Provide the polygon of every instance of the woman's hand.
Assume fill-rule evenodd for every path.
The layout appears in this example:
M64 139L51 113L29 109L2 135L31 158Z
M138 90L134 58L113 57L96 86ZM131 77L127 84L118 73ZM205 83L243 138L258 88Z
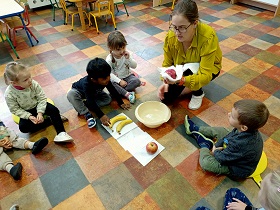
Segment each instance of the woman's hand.
M101 123L106 126L109 126L110 124L110 119L107 115L103 115L100 119Z
M167 92L168 92L168 86L170 85L166 84L162 84L158 89L158 96L160 100L163 100L164 98L164 93Z
M179 80L174 81L174 82L169 80L169 79L166 78L163 80L165 84L177 84L181 81Z
M122 79L119 83L120 86L122 87L126 87L127 86L127 82L123 80Z
M126 110L130 110L129 109L131 106L131 104L125 104L125 103L121 105L121 108Z
M233 198L233 200L237 201L235 202L227 203L229 204L225 207L229 210L245 210L245 209L247 205L238 199L237 198Z
M42 113L38 113L37 117L37 121L38 125L39 123L43 123L44 121L43 114Z

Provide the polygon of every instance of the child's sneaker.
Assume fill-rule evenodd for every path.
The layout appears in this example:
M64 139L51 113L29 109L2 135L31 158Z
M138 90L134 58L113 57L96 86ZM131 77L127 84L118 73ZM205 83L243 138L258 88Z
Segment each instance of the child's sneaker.
M15 205L11 206L9 210L19 210L19 205L17 204L13 204Z
M22 175L22 164L20 163L18 163L12 167L10 171L10 175L15 179L13 180L20 180Z
M214 144L214 142L210 139L206 137L202 134L196 131L193 131L192 133L195 137L199 146L201 147L199 148L208 148L209 150L212 149L212 148Z
M87 119L88 128L92 128L95 127L96 123L96 119L92 117L92 118Z
M54 141L55 142L70 142L74 141L72 137L65 132L60 132L59 134L55 136Z
M191 120L188 116L187 114L185 117L185 121L184 123L186 131L186 133L190 135L190 133L191 135L193 131L197 131L197 132L199 131L199 127L192 121Z
M136 92L130 92L130 93L128 97L129 100L131 104L134 104L136 100L135 93Z
M36 154L40 152L48 143L48 139L45 137L44 137L40 139L34 143L32 150L32 154Z

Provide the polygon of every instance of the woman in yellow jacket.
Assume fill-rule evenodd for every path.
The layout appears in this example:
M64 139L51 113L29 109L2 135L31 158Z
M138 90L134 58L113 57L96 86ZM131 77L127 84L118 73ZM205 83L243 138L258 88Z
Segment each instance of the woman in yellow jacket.
M179 65L183 65L187 63L199 63L200 65L197 73L195 74L190 70L185 71L182 78L176 82L172 82L167 79L164 80L164 84L159 89L159 97L163 103L170 103L180 96L178 95L192 92L192 97L188 107L193 110L199 109L201 105L204 94L202 87L208 84L208 83L219 75L221 69L222 53L218 42L218 38L213 28L199 21L198 9L196 3L191 0L180 0L176 5L171 15L171 23L169 28L170 30L165 39L164 48L164 60L162 66L167 67Z

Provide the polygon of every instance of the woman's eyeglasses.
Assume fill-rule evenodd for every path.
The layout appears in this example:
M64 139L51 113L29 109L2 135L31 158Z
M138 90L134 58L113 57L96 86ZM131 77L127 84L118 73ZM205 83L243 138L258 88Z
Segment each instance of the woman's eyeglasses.
M189 27L189 26L193 24L190 23L187 27L185 26L181 26L177 27L171 24L169 27L169 30L171 30L176 33L177 30L179 33L185 33Z

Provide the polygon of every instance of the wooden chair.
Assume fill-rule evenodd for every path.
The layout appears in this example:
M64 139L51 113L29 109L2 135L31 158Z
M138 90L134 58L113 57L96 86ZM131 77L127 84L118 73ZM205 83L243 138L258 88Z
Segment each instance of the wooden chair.
M64 19L64 25L65 23L65 13L60 3L58 2L56 1L58 0L49 0L52 6L52 9L53 21L55 21L55 11L61 9L63 13ZM70 2L67 2L66 0L66 7L75 6L75 4Z
M95 22L96 30L97 28L97 32L99 35L99 31L97 22L96 18L98 17L105 16L106 18L106 24L107 22L107 15L111 15L113 23L115 30L117 30L115 20L112 12L111 11L111 5L109 0L97 0L95 3L95 10L94 10L90 12L89 11L89 15L93 16ZM91 26L91 21L90 24Z
M16 39L16 34L17 30L22 29L24 29L24 27L20 18L18 17L15 17L11 18L7 18L5 19L8 24L9 24L10 28L9 33L9 38L13 41L13 45L15 48L17 44ZM32 32L28 27L29 23L30 25L30 20L28 10L28 4L22 3L24 2L19 2L20 5L24 8L23 19L24 19L26 28L30 35L34 38L37 43L39 42L35 35Z
M117 12L119 12L118 7L119 4L123 4L126 12L127 16L129 16L126 6L124 2L124 0L114 0L114 5L116 6Z
M175 1L177 0L172 0L172 5L171 9L173 10L175 5ZM162 0L159 1L159 6L162 5Z
M77 7L67 7L67 5L65 1L66 0L59 0L59 2L63 9L65 13L65 23L67 26L68 20L68 16L71 15L72 19L72 29L71 29L73 32L74 24L74 16L79 14ZM89 16L87 12L83 10L83 12L88 19L90 24L90 21Z
M9 29L9 25L2 20L0 18L0 37L3 43L6 41L8 42L17 58L19 59L19 57L7 33L7 32Z

